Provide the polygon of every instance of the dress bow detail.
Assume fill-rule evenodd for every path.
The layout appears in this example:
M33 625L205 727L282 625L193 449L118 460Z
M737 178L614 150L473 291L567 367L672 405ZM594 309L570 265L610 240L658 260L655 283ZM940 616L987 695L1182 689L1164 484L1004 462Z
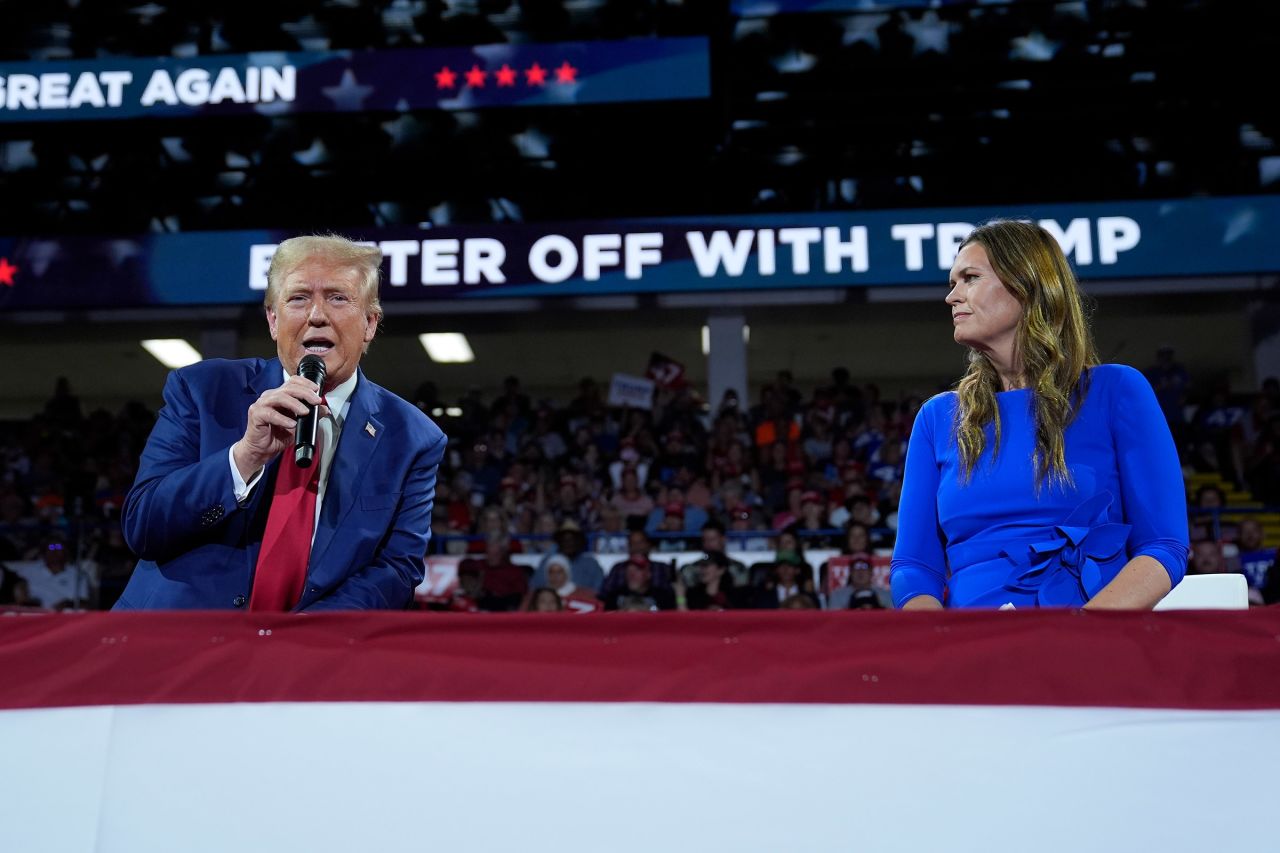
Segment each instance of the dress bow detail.
M1113 501L1110 492L1101 492L1081 504L1060 524L1054 527L1048 538L1020 549L1021 553L1000 552L1017 567L1006 585L1007 589L1036 595L1040 606L1058 606L1092 598L1111 578L1104 578L1100 564L1111 561L1124 547L1131 529L1130 524L1107 522L1107 512Z

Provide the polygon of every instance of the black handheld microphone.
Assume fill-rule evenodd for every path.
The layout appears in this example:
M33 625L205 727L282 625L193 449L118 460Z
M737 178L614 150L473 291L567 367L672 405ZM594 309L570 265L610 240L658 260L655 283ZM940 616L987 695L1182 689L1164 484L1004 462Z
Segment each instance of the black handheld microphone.
M310 467L314 459L319 418L316 407L310 405L307 412L297 418L295 434L295 462L298 467L305 468ZM301 359L298 369L298 375L315 383L322 392L326 372L326 365L322 358L310 353Z

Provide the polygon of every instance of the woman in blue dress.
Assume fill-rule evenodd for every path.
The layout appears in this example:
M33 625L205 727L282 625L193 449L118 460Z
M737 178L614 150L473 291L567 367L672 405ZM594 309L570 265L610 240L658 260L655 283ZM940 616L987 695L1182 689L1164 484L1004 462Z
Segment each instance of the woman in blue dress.
M1124 365L1099 365L1075 276L1053 236L1035 224L998 220L976 228L961 247L951 271L946 302L951 310L955 341L970 349L969 367L954 391L933 397L919 411L909 441L891 576L894 605L900 608L1082 606L1093 608L1151 608L1184 576L1188 553L1187 511L1181 471L1174 443L1150 385L1140 372Z

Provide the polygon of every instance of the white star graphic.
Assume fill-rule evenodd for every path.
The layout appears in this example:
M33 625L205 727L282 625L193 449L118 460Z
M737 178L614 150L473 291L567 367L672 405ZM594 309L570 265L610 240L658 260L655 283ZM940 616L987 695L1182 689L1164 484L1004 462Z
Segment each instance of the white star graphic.
M374 90L374 86L365 86L359 84L352 70L349 68L344 71L339 86L322 87L321 92L334 103L336 109L340 111L359 111L363 109L363 102Z
M936 12L931 10L922 15L918 20L910 19L902 24L902 31L910 36L915 44L913 53L917 55L930 51L942 54L948 53L949 47L949 38L951 25L942 21Z
M851 46L860 42L864 42L876 51L880 50L880 37L878 32L879 28L891 19L889 14L860 14L846 21L842 42L844 46Z

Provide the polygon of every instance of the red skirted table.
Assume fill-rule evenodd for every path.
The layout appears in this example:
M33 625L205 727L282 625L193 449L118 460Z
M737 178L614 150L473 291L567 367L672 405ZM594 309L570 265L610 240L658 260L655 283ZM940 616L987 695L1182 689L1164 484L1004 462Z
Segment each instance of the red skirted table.
M1263 849L1270 843L1273 768L1280 766L1280 607L1237 612L769 612L571 615L360 613L305 616L204 613L54 614L0 616L0 850L330 850L894 850Z

